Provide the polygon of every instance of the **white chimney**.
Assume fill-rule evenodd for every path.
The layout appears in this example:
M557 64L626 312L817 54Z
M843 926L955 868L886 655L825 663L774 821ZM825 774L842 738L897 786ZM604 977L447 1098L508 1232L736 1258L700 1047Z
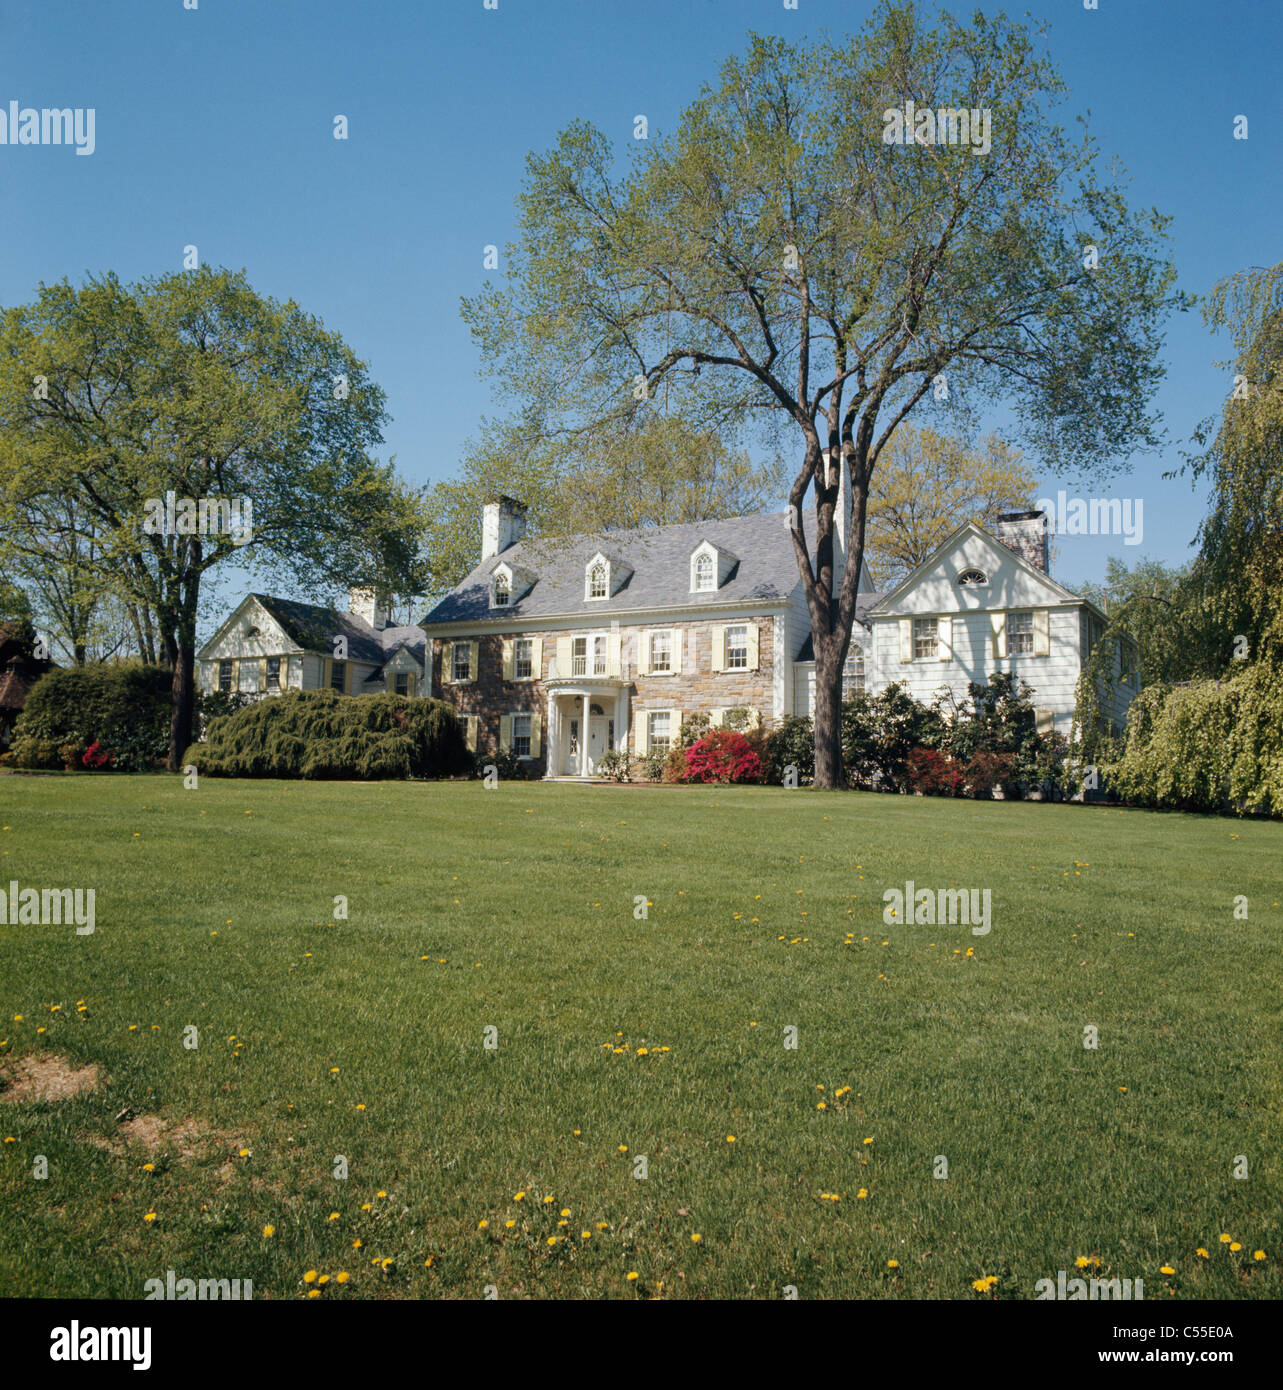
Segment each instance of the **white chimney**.
M377 631L381 631L388 626L388 595L383 591L369 586L352 588L349 592L349 610L354 616L363 620Z
M996 538L1045 574L1049 574L1049 543L1046 512L1040 510L999 514L995 530Z
M483 504L483 531L481 561L485 561L505 551L525 535L527 505L506 496L500 495Z

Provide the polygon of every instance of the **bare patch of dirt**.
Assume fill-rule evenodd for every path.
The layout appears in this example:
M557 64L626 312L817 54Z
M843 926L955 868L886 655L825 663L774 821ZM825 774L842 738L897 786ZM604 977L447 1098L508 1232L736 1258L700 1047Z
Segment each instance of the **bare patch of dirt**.
M7 1058L0 1065L0 1102L19 1104L37 1101L59 1101L71 1099L85 1092L95 1090L103 1079L100 1068L93 1063L77 1068L65 1056L51 1053Z
M94 1136L91 1142L118 1155L124 1154L130 1147L139 1147L153 1153L164 1151L171 1152L184 1159L208 1157L211 1153L234 1151L239 1143L233 1135L212 1129L194 1116L172 1121L156 1114L142 1114L131 1117L118 1125L114 1134L109 1137Z

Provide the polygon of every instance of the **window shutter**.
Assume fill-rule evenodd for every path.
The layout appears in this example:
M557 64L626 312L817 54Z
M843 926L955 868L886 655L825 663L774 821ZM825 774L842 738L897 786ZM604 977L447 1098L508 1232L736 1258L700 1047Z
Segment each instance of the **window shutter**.
M512 639L505 637L502 641L502 653L501 662L502 680L511 682L514 678L514 644Z
M442 684L446 685L454 683L454 642L445 640L442 644Z
M713 628L712 639L712 672L723 672L725 668L725 648L726 628L722 626Z
M671 669L673 673L680 674L682 669L682 648L685 635L684 630L672 629L670 635Z
M1006 653L1005 646L1006 624L1006 612L994 612L990 614L993 639L993 649L992 653L994 657L1004 657Z
M465 715L463 719L466 745L469 750L475 752L477 748L478 716L474 715Z
M352 661L348 660L343 663L343 693L349 696L352 692L354 670L354 665Z
M943 662L952 661L952 618L948 616L943 616L937 619L937 659Z
M257 664L257 688L259 692L266 692L267 658L263 657L258 659Z
M1036 718L1036 729L1039 734L1046 734L1052 732L1054 728L1054 710L1044 708L1035 710Z
M1034 610L1033 617L1033 656L1048 656L1050 652L1049 627L1049 610L1045 609Z
M416 674L410 673L407 679L407 695L411 698L415 697L416 693Z
M479 669L479 642L474 641L469 643L470 652L469 657L469 682L476 681L478 677Z
M899 634L900 662L911 662L913 658L913 631L911 618L900 618L899 623Z
M572 675L573 659L572 637L567 636L559 636L556 640L556 676L563 679Z
M648 751L648 711L638 709L634 713L634 753L639 756L645 756Z
M748 669L752 671L759 670L759 629L757 623L749 623L747 630L747 647Z
M669 710L670 722L670 748L679 746L679 740L680 728L682 720L682 712L679 710Z
M542 638L536 637L531 640L531 665L532 679L537 680L542 680Z
M643 630L638 633L637 638L638 647L637 670L637 675L650 675L650 633Z
M506 754L510 752L511 746L511 736L512 716L504 713L500 718L500 751Z
M622 675L621 658L621 634L617 631L612 631L608 636L608 675L618 678Z
M531 758L538 758L541 753L541 716L536 712L531 713L530 754Z
M332 675L332 665L333 659L325 656L322 660L322 670L321 689L329 689Z

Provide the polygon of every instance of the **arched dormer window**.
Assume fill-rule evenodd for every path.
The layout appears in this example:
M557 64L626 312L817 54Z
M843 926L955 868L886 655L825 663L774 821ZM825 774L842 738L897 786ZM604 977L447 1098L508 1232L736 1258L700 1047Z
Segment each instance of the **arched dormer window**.
M597 560L591 564L587 574L586 591L586 599L604 599L608 597L609 589L609 580L608 567L605 561Z
M713 555L708 550L703 550L695 557L694 589L698 592L713 591L716 587L716 568Z
M981 570L976 568L967 568L958 575L957 584L961 587L984 587L988 585L987 575Z
M510 603L511 592L509 578L505 573L500 572L495 575L494 582L494 593L493 602L495 607L507 607Z

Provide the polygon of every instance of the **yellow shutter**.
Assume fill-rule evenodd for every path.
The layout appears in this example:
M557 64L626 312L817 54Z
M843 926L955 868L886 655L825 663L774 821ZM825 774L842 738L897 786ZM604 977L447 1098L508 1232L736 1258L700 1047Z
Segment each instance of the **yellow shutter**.
M240 662L239 658L232 658L232 678L231 689L232 693L239 692L240 686Z
M573 655L572 638L568 636L559 636L556 640L556 676L563 679L571 675L573 666Z
M500 718L500 752L509 753L511 746L511 736L512 716L504 713Z
M1036 726L1038 734L1046 734L1052 732L1054 727L1054 712L1050 709L1036 709Z
M725 668L725 649L726 629L723 625L713 628L712 639L712 655L711 659L713 672L723 672Z
M636 671L637 675L650 675L649 663L650 651L650 635L646 630L638 631L637 638L638 649Z
M682 649L686 631L678 629L672 629L670 636L671 660L671 671L678 674L682 671Z
M531 713L530 754L531 758L538 758L541 753L541 715L536 711Z
M634 751L637 756L645 756L648 751L648 711L638 709L634 714Z
M937 619L937 656L940 661L952 661L952 618L948 616L943 616Z
M1033 617L1033 656L1048 656L1050 652L1049 623L1049 610L1045 609L1034 610Z
M475 752L477 748L478 720L477 715L465 715L463 719L466 745L469 750Z
M469 682L477 681L479 672L479 643L475 641L469 643Z
M265 657L257 658L257 688L259 692L266 692L267 661Z
M455 644L451 641L442 641L442 685L454 683L454 658L453 649Z
M994 612L990 614L993 639L993 657L1002 657L1006 655L1005 641L1006 629L1006 612Z
M911 662L914 658L912 618L900 618L899 623L899 636L900 662Z
M748 642L747 641L748 670L755 671L759 668L759 631L757 623L749 623L747 630Z
M332 663L333 659L325 656L322 660L321 689L330 689L330 682L332 674Z
M417 678L414 673L409 673L407 680L407 695L412 698L416 696L416 684Z
M505 637L502 641L502 653L501 657L502 679L506 681L512 681L515 675L514 652L514 640Z
M621 676L621 634L617 631L613 631L608 634L608 675L617 678Z
M536 637L531 640L531 671L533 680L542 680L542 638Z

